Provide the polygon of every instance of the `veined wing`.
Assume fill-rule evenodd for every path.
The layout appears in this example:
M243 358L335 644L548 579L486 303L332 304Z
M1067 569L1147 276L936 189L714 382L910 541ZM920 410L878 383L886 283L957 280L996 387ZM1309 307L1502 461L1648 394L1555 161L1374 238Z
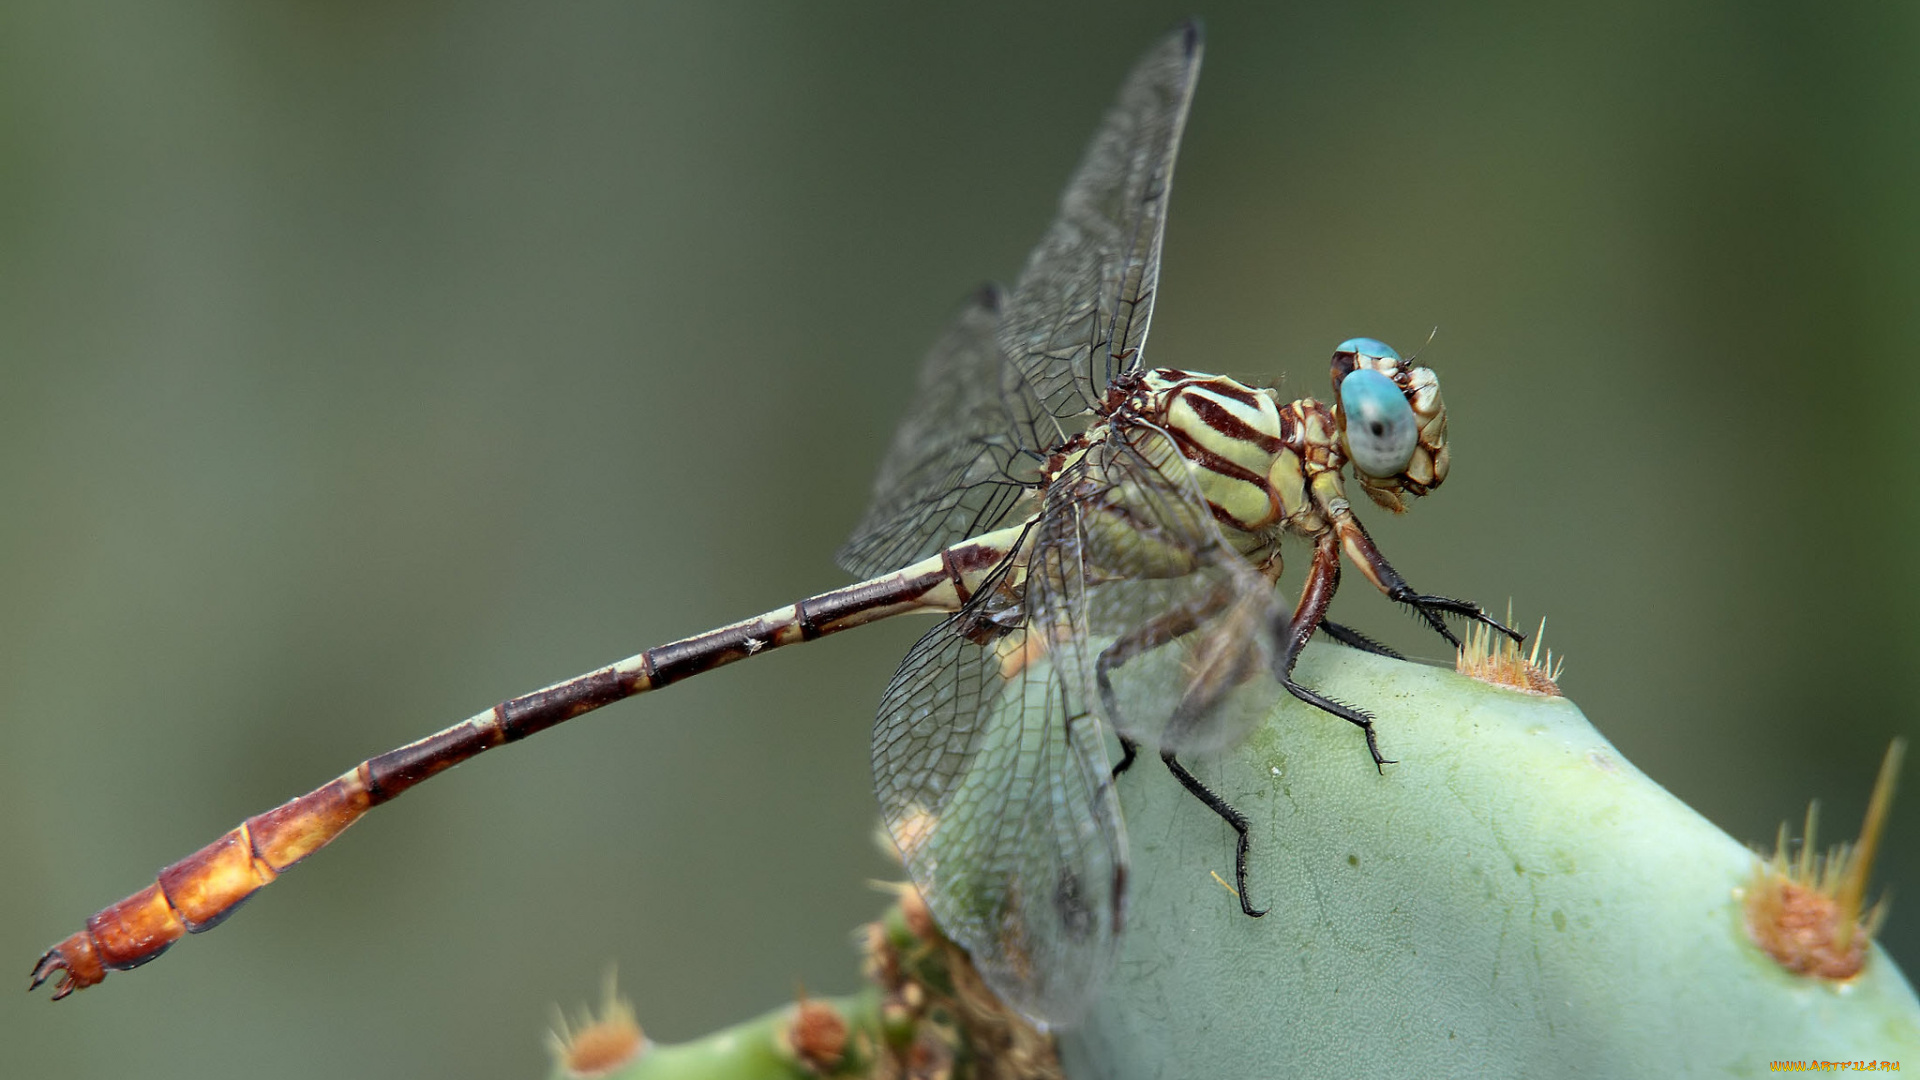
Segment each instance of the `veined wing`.
M1273 584L1223 538L1209 505L1193 483L1190 466L1168 434L1151 424L1122 414L1096 436L1086 453L1051 484L1028 561L1025 601L1028 619L1041 626L1071 620L1080 632L1058 640L1052 663L1119 733L1150 747L1181 752L1208 751L1237 743L1258 716L1244 711L1228 716L1219 707L1232 690L1270 666L1272 625L1279 608Z
M836 559L846 570L865 577L904 565L1033 511L1021 496L1035 489L1046 452L1086 425L1083 414L1101 402L1112 376L1138 366L1153 305L1173 162L1200 61L1199 27L1188 23L1158 44L1132 70L1063 194L1060 212L1032 254L1010 298L991 286L980 291L924 361L916 399L886 455L869 510Z
M1017 608L992 614L979 605L946 620L914 645L886 690L872 741L875 787L890 834L943 932L967 950L985 980L1003 1000L1037 1022L1060 1024L1075 1021L1098 990L1113 960L1125 896L1126 842L1111 782L1103 731L1071 680L1058 677L1046 661L1048 631L1022 621Z
M1037 505L1024 497L1038 486L1046 451L1064 438L1059 425L1035 397L1022 371L1007 360L996 339L1005 299L998 286L988 285L978 291L924 361L915 397L884 458L868 511L835 559L844 569L864 578L921 560L951 545L1032 513Z
M1164 226L1176 154L1200 64L1202 48L1199 24L1189 22L1161 41L1136 64L1092 140L1062 196L1059 213L1031 255L1011 295L1000 330L1001 345L1026 374L1046 409L1063 420L1096 409L1114 375L1138 367L1155 300Z
M1274 600L1272 586L1224 541L1172 440L1155 427L1121 418L1047 486L1044 507L1031 528L1024 579L1010 601L994 581L982 585L973 603L926 635L909 654L885 693L872 742L875 786L890 833L942 929L968 951L992 989L1025 1015L1059 1025L1076 1019L1102 983L1124 920L1126 853L1124 831L1112 788L1103 714L1138 741L1179 751L1227 743L1245 734L1222 726L1218 706L1229 691L1267 666ZM1152 663L1156 678L1128 680L1120 697L1107 692L1108 674Z
M1061 209L1002 307L989 292L964 314L922 370L922 398L897 436L866 520L840 557L855 572L876 573L1023 514L1035 514L1023 578L1004 591L991 584L914 646L886 690L873 738L874 783L890 833L943 930L966 949L993 990L1030 1018L1060 1024L1080 1015L1111 963L1124 917L1126 844L1111 781L1102 712L1153 745L1202 745L1217 735L1213 709L1225 691L1265 663L1272 590L1223 539L1172 440L1146 423L1116 418L1063 467L1045 455L1088 426L1113 377L1138 367L1154 298L1172 165L1201 56L1198 26L1189 24L1159 43L1131 72L1064 194ZM1148 655L1175 658L1185 675L1121 708L1102 701L1107 673Z

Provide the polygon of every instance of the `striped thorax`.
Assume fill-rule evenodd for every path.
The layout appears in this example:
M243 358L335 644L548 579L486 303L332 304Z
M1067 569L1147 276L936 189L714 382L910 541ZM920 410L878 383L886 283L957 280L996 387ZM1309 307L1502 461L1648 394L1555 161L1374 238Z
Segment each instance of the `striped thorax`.
M1143 413L1156 418L1174 440L1190 464L1197 485L1216 521L1226 530L1257 541L1282 519L1285 510L1267 478L1277 458L1286 447L1285 431L1274 396L1226 377L1162 369L1147 373L1141 390L1150 400Z
M1130 406L1173 438L1213 516L1234 547L1251 556L1271 547L1284 531L1313 536L1329 526L1329 518L1346 512L1341 472L1349 463L1368 497L1390 511L1404 511L1407 498L1428 493L1444 480L1448 465L1445 412L1433 370L1407 362L1387 346L1371 339L1352 339L1336 349L1331 368L1335 399L1331 405L1309 398L1282 403L1271 389L1250 387L1229 377L1160 368L1141 377Z

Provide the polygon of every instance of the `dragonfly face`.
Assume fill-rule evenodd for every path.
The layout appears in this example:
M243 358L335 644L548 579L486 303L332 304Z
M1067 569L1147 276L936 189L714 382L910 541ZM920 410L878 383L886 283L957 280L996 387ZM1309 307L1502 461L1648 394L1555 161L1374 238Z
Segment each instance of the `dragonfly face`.
M1344 455L1353 462L1358 483L1375 503L1394 513L1405 512L1407 497L1425 495L1443 483L1451 462L1446 443L1446 415L1436 375L1428 368L1410 364L1387 345L1374 339L1356 338L1337 346L1331 368L1335 395L1334 422Z

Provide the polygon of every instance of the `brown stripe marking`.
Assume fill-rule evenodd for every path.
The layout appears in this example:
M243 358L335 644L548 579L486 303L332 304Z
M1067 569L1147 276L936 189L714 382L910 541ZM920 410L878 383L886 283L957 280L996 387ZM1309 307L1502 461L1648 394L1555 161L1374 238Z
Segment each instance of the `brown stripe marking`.
M1203 389L1252 408L1258 408L1260 394L1249 388L1222 380L1208 380L1196 383L1196 388Z
M739 660L762 650L771 644L776 628L757 619L738 624L648 650L645 655L655 674L653 687L658 688Z
M1238 521L1227 511L1209 499L1207 505L1213 517L1220 523L1240 532L1246 532L1258 526L1254 523L1246 523Z
M1218 433L1233 439L1254 444L1267 454L1276 454L1284 446L1280 439L1258 430L1216 402L1209 400L1202 394L1195 393L1183 395L1183 399L1203 422ZM1237 401L1243 400L1214 386L1200 388ZM1249 406L1257 405L1257 401L1243 401Z
M386 802L418 783L506 740L498 722L499 712L497 706L486 724L478 725L469 721L366 760L359 768L360 775L374 806Z
M960 605L965 606L972 599L972 591L968 588L964 579L964 574L956 564L950 548L941 551L942 568L953 586Z
M812 641L821 636L822 632L819 624L809 609L810 598L802 600L795 604L795 618L799 627L802 641Z
M1180 446L1181 452L1194 463L1224 477L1252 484L1262 488L1266 487L1264 478L1243 466L1222 457L1197 444L1188 436L1176 428L1169 428Z
M823 635L858 624L845 621L881 608L910 604L946 579L943 571L936 571L915 579L898 579L891 576L813 597L801 602L806 608L808 618L812 619Z

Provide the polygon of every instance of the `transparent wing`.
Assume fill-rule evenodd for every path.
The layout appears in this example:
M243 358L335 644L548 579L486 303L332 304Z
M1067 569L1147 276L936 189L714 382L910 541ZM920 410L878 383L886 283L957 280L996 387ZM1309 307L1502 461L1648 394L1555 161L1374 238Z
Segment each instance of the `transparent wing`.
M1274 588L1242 554L1226 543L1173 440L1156 426L1121 417L1094 442L1085 456L1051 485L1030 556L1025 599L1029 619L1042 626L1071 619L1083 631L1055 646L1054 664L1117 731L1144 745L1181 752L1205 752L1238 743L1258 714L1218 708L1236 687L1268 670L1277 601Z
M1166 210L1178 146L1203 52L1198 23L1187 23L1156 45L1132 69L1063 194L1058 214L1031 255L1011 295L1000 329L1001 346L1025 372L1047 410L1065 420L1098 406L1113 375L1138 366L1155 299Z
M1015 608L1010 629L979 612L962 612L936 627L911 650L885 693L873 740L875 786L887 825L913 879L945 933L966 949L987 983L1008 1003L1036 1021L1062 1025L1078 1018L1101 985L1113 959L1124 904L1125 838L1111 783L1103 730L1068 680L1057 677L1046 658L1046 631L1019 623Z
M848 571L864 578L909 565L959 541L993 530L1013 517L1031 514L1036 506L1026 495L1037 487L1046 450L1063 440L1059 426L1041 406L1021 372L1001 351L996 337L1004 296L991 284L978 291L924 361L915 398L883 461L869 510L835 559Z
M850 572L867 577L903 566L1033 511L1025 496L1036 488L1046 452L1086 425L1082 415L1100 402L1113 375L1138 366L1153 306L1174 159L1200 62L1201 46L1198 24L1187 24L1157 44L1132 70L1062 196L1059 213L1036 248L1009 298L990 286L979 293L923 363L918 393L885 458L869 510L836 560Z
M885 692L873 738L874 783L889 831L936 918L1003 998L1031 1018L1057 1024L1077 1018L1111 966L1124 914L1126 849L1100 714L1111 713L1142 741L1180 747L1225 741L1212 719L1220 696L1265 663L1272 590L1222 538L1172 441L1149 425L1115 421L1064 468L1046 457L1087 426L1114 376L1138 367L1154 300L1171 170L1201 56L1199 29L1190 23L1155 46L1133 69L1070 182L1058 213L1007 299L986 291L963 315L924 366L919 400L896 436L867 516L841 555L842 566L865 575L892 569L1038 509L1023 564L1011 557L964 610L941 623L911 650ZM1151 662L1176 664L1175 676L1117 698L1112 679Z
M1233 689L1267 668L1275 600L1271 585L1225 542L1170 438L1151 425L1120 422L1049 484L1020 575L1012 558L977 592L975 602L928 633L910 652L885 692L872 743L875 784L888 829L941 927L967 950L993 990L1028 1016L1059 1025L1080 1015L1111 963L1124 912L1125 838L1110 779L1103 713L1141 743L1180 750L1206 749L1238 740L1245 729L1223 724L1220 704Z

